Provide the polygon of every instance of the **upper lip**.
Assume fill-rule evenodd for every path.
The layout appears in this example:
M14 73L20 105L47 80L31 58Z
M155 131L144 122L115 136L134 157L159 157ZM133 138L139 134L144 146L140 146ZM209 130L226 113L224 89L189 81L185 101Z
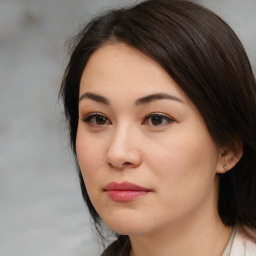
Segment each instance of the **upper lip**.
M105 186L104 190L107 191L150 191L150 189L144 187L138 186L138 185L127 182L117 183L119 182L112 182Z

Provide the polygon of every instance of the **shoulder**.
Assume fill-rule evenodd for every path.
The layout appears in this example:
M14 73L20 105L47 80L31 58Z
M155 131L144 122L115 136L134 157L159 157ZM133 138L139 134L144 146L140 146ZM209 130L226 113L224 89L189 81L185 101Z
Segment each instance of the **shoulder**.
M256 254L256 230L254 230L246 228L238 228L233 243L231 251L230 256L255 256Z

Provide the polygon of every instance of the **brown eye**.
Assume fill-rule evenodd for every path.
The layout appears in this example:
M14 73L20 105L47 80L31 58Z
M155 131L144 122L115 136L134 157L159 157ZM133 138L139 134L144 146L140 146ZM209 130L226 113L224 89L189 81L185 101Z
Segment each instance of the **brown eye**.
M146 124L152 126L162 126L169 123L173 122L174 120L164 115L158 114L152 114L148 116L147 117L143 123L144 124Z
M151 124L156 125L161 125L163 123L163 119L165 119L161 116L152 116L151 119Z
M89 124L90 125L99 126L112 124L111 123L109 120L109 119L102 115L98 114L92 114L88 115L85 119L82 120L85 122Z
M108 119L103 116L97 116L96 118L95 116L95 121L97 125L102 125L106 124L107 120Z

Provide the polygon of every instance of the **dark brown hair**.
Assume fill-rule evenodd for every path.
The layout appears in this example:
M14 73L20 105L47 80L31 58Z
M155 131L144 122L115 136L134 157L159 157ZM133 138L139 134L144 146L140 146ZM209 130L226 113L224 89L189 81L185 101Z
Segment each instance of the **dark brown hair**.
M66 116L70 130L70 141L76 159L76 137L78 121L78 108L79 86L82 73L89 58L96 50L106 43L123 42L139 50L159 63L193 102L201 114L211 136L216 144L234 149L234 141L240 140L243 144L243 156L236 166L226 174L220 175L220 182L218 208L220 218L225 225L233 226L238 225L256 228L256 82L246 53L240 41L231 28L220 18L210 11L198 5L187 1L167 0L149 0L138 4L133 7L109 11L91 21L72 42L71 57L64 75L60 93L63 98ZM99 231L101 219L95 210L88 196L78 164L82 193L91 215ZM115 253L129 246L128 236L119 236L118 240L110 246L103 255L120 255Z

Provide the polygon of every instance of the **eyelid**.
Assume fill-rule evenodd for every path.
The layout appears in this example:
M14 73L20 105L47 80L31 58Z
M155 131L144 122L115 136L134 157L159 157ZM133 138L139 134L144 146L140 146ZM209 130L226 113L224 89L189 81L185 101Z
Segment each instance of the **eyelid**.
M162 117L166 119L168 120L163 124L157 125L151 125L149 126L161 127L165 125L170 123L175 122L175 119L171 117L168 115L162 113L156 112L152 113L151 113L147 115L144 119L144 122L143 120L142 124L144 123L152 117L157 116Z
M103 113L97 112L91 112L93 113L89 113L84 116L86 117L81 118L82 121L89 125L94 126L103 126L112 124L110 120ZM98 124L93 124L91 121L90 123L91 119L95 118L97 117L102 117L107 118L105 119L109 121L107 122L109 123L100 125Z

